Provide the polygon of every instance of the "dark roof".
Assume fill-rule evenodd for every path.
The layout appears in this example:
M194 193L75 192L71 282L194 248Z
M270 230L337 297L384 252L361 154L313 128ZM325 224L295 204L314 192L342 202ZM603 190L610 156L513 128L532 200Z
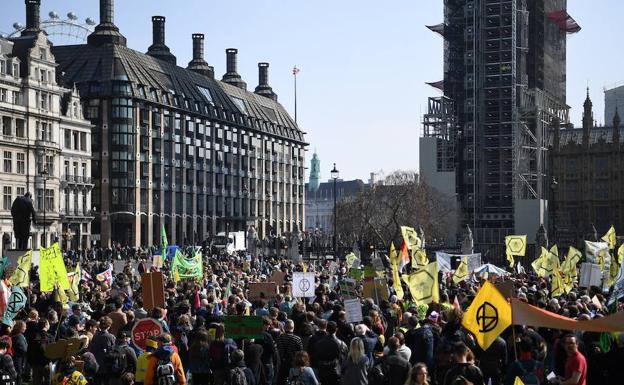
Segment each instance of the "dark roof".
M125 80L131 82L134 97L142 97L139 92L139 86L146 87L145 91L149 98L150 90L154 89L181 97L180 105L172 108L186 109L183 99L188 99L191 110L197 101L202 105L210 104L217 108L229 112L226 119L238 125L242 124L232 120L231 114L235 113L257 119L265 124L254 125L253 128L269 134L305 144L303 134L294 121L280 104L269 98L252 93L172 64L120 45L109 44L100 46L84 45L60 46L53 47L53 53L59 65L58 72L67 84L83 84L95 81ZM198 87L209 90L211 101ZM206 115L203 111L195 114ZM160 100L158 104L168 104ZM245 121L244 126L250 125Z
M337 198L340 198L344 196L355 196L368 186L360 179L347 181L341 180L336 181L337 193ZM319 188L316 193L307 192L307 199L314 199L315 196L320 199L333 197L333 181L319 183ZM308 192L308 183L306 183L305 187Z
M590 129L589 144L591 145L603 141L607 143L612 143L613 139L613 127L598 127ZM571 129L564 129L560 131L560 147L570 144L574 144L575 143L581 145L583 138L583 128L573 128ZM620 143L624 143L624 133L620 128Z

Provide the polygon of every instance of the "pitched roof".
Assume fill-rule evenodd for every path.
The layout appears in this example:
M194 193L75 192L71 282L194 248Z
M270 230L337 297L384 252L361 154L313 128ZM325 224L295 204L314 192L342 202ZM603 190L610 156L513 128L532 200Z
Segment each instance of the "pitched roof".
M577 144L581 145L583 137L583 128L572 128L570 129L564 129L560 131L560 148L566 145ZM598 143L602 141L609 143L613 142L613 127L598 127L590 129L589 143L590 145ZM620 142L624 143L624 133L620 128Z
M131 82L133 95L138 98L142 97L139 88L144 86L147 95L153 89L190 101L188 109L182 99L175 108L193 110L196 101L202 106L208 104L228 112L225 119L241 126L241 121L234 121L232 113L239 114L259 120L262 124L255 124L253 128L283 138L305 144L303 133L281 104L269 98L224 83L120 45L72 45L53 47L53 53L59 65L58 72L66 83L84 84L94 81L124 80ZM243 125L248 126L248 122L244 121ZM167 104L164 100L159 104Z

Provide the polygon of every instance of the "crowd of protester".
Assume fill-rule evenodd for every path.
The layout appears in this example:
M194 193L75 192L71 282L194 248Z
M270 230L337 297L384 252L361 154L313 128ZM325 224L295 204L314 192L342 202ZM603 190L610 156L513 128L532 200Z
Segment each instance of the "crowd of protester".
M111 259L126 258L125 267L114 272L111 286L94 278L81 280L79 301L63 304L54 293L39 293L36 268L32 270L28 304L11 326L0 326L0 384L125 385L135 384L150 385L317 385L468 385L513 385L518 377L527 385L558 383L565 385L594 385L621 384L624 377L624 334L579 332L515 326L508 328L485 352L476 344L474 337L461 327L463 313L476 295L482 277L474 277L456 286L448 275L440 274L440 302L426 305L411 303L407 286L404 299L398 299L390 278L386 299L361 298L363 320L358 323L348 323L338 283L349 274L344 262L293 264L290 260L274 257L218 256L204 255L204 280L172 281L166 260L162 270L166 277L164 306L145 310L139 274L155 269L147 258L142 260L140 251L108 250L64 253L68 266L77 263L92 277L108 268ZM597 318L608 314L607 297L597 288L586 289L575 287L568 295L550 299L549 282L531 274L511 274L516 296L521 300L564 316L580 320ZM231 339L224 327L224 316L253 315L262 317L264 328L261 339ZM277 269L287 274L276 297L252 301L248 299L249 282L266 281ZM162 325L163 333L147 340L145 351L133 345L131 331L136 321L150 316ZM293 271L316 271L315 297L306 299L292 298L290 287ZM77 354L59 359L49 359L45 349L56 340L84 338L84 346Z

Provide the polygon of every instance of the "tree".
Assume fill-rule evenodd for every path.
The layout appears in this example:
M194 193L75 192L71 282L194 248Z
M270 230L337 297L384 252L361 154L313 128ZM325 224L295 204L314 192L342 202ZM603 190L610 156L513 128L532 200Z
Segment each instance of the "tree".
M418 175L415 171L396 171L385 178L382 184L372 186L360 192L354 199L341 202L337 205L337 226L342 245L349 245L356 241L366 241L382 245L387 249L392 241L400 242L401 237L400 226L408 226L423 229L429 241L433 239L441 239L446 235L451 216L454 212L454 205L451 197L443 194L427 185Z

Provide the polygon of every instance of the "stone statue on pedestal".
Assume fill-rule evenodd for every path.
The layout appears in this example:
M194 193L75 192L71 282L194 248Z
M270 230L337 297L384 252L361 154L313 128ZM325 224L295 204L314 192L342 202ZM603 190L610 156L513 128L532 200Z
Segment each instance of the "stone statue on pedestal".
M257 232L254 226L249 226L247 233L247 250L252 257L256 257L258 236Z
M28 192L23 196L19 196L14 201L11 208L11 213L13 220L13 226L15 235L17 242L17 250L26 250L28 247L28 239L30 236L30 231L31 221L36 224L35 217L35 212L30 192Z
M464 233L464 235L461 246L461 253L465 255L468 254L473 254L474 250L474 242L472 232L469 226L467 224Z

